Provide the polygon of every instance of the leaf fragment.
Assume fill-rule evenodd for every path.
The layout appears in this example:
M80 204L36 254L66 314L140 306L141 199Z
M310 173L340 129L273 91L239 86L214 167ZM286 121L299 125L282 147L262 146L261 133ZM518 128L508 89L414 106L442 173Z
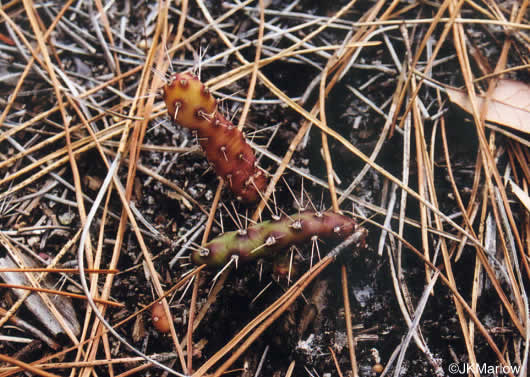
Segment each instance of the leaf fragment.
M501 79L494 90L490 99L487 105L486 120L492 122L526 133L530 133L530 85L518 81L506 79ZM471 102L466 91L452 88L447 88L447 92L450 100L468 113L472 112ZM478 109L482 107L485 100L485 96L477 96L476 99Z

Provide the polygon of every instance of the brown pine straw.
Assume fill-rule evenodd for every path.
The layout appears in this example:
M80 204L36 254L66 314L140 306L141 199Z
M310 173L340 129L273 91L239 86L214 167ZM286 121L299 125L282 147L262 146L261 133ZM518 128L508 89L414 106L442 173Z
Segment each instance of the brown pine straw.
M297 363L293 360L290 364L285 375L285 377L291 377L292 374L294 370L296 364Z
M82 205L82 199L80 199L79 194L81 193L79 181L79 175L76 173L75 160L72 159L72 149L69 142L68 137L68 121L65 121L66 129L66 135L69 155L72 166L74 173L74 177L75 183L77 188L76 193L78 193L78 206L82 219L84 216L84 211ZM39 38L38 28L35 25L34 19L31 18L33 14L31 9L32 9L28 2L25 3L28 15L31 21L38 38ZM91 261L90 252L91 248L87 244L88 262L90 266ZM59 107L64 118L64 109L60 101ZM52 77L52 79L56 84L53 88L58 88L59 86L56 81L56 77ZM51 70L48 57L47 62L47 67L49 71ZM75 108L76 106L68 99L71 105ZM78 113L82 119L82 114ZM96 144L99 142L96 138ZM60 99L59 93L57 97ZM86 128L90 130L90 126ZM39 177L34 177L35 179ZM76 342L74 339L74 343Z
M36 60L36 56L39 52L40 46L37 46L36 51L35 49L36 54L31 57L29 61L19 79L12 94L11 92L13 100L8 102L4 110L0 116L0 124L3 124L12 106L15 102L14 100L17 96L22 87L23 84L33 65ZM65 4L44 34L44 39L47 40L59 21L63 16L66 11L70 6L74 0L68 0ZM0 15L2 15L4 19L8 20L9 18L4 11L8 9L8 6L3 6L5 7L0 8ZM0 142L2 139L2 135L0 135ZM11 130L13 134L17 132Z
M115 75L120 76L121 74L121 70L115 44L113 35L107 15L104 11L103 6L100 0L94 0L98 11L98 14L101 18L103 26L104 26L105 32L110 43L114 50L113 53L114 62L114 67L112 67ZM123 91L123 80L118 81L119 89Z
M258 36L255 55L255 59L252 68L252 72L243 109L237 126L239 130L243 129L250 107L252 99L254 95L255 87L257 79L262 48L263 42L264 26L265 22L264 17L264 13L265 7L264 0L259 0L260 19L258 31Z
M485 174L486 188L493 212L501 244L501 248L504 253L504 260L507 265L507 271L512 289L519 312L522 317L525 313L523 300L512 267L511 256L508 251L500 217L498 204L496 198L496 192L500 194L502 201L503 207L506 212L511 230L517 246L521 253L524 249L511 210L503 183L491 152L489 143L484 132L484 122L486 107L496 84L496 78L490 81L488 91L486 96L486 100L482 109L478 109L476 102L476 92L473 83L473 76L471 68L462 25L459 24L452 27L457 55L459 60L468 95L471 101L473 121L474 120L480 147L482 161ZM506 61L507 54L510 47L510 41L505 41L497 67L502 69ZM450 7L453 16L458 16L460 9ZM468 342L467 333L463 330L468 350L471 346ZM466 328L461 318L462 329ZM496 185L494 188L492 177L493 176ZM524 5L521 10L526 9ZM494 141L490 138L490 142ZM493 138L494 134L490 136Z
M193 340L192 336L193 332L195 316L196 312L197 298L200 281L200 273L195 278L193 283L193 287L191 299L189 307L188 327L187 334L187 372L189 375L192 371L193 355Z
M42 369L67 369L92 366L104 366L108 364L124 364L142 362L145 360L140 357L122 357L124 358L103 359L99 359L91 361L83 362L61 362L37 364L31 364L31 366ZM11 372L20 371L17 367L0 367L0 372ZM152 366L148 363L144 365Z
M260 14L260 21L258 35L258 39L255 56L255 60L252 66L252 72L246 99L244 106L238 125L238 129L242 130L249 111L255 88L261 55L261 50L263 41L264 25L264 10L265 6L263 0L259 0ZM195 283L192 298L190 305L190 316L187 336L188 358L188 371L191 372L192 358L193 352L192 347L193 343L192 338L192 334L202 318L201 313L205 314L209 307L215 300L216 294L221 290L215 290L213 296L209 298L206 305L202 309L197 322L194 324L194 317L196 301L196 289L198 289L198 277ZM224 183L223 178L218 178L220 179L212 205L210 210L201 245L202 247L207 242L212 225L214 220ZM224 279L219 282L223 283L228 275L223 273Z
M149 369L152 365L151 363L147 363L143 364L128 370L116 376L117 377L125 377L133 375L136 375L143 370Z
M326 87L324 96L321 89L321 98L310 113L311 116L303 123L294 139L292 141L280 164L270 182L259 204L252 217L253 220L257 220L265 207L277 183L283 174L297 146L302 140L311 125L311 122L320 110L320 104L322 100L329 92L332 89L340 74L339 71ZM292 107L293 101L288 100L284 94L261 73L260 77L265 85L275 94L282 99L294 109L300 113L301 107L296 105ZM330 18L330 21L337 19L350 9L356 2L356 0L352 0L337 12L334 16ZM303 41L308 40L324 26L309 34L299 42L286 49L288 51L296 49ZM347 43L356 42L358 37L364 32L361 28ZM340 59L348 59L357 47L350 47L348 53L344 54ZM378 10L384 3L384 1L380 1L371 9ZM246 62L241 56L240 60L244 63ZM329 181L329 169L327 165L328 173L328 183ZM326 164L330 163L328 158Z
M189 308L188 326L186 335L187 359L187 369L188 373L192 373L193 341L193 333L211 305L214 301L219 290L214 290L205 305L202 307L196 320L196 314L197 294L200 281L200 274L197 274L195 279L192 293L192 297ZM220 177L216 192L208 216L201 244L202 248L207 242L212 225L215 220L215 214L217 210L224 184L224 180ZM202 264L201 268L205 268L207 266Z
M251 333L251 334L221 367L214 372L213 377L220 377L244 351L292 304L309 284L315 278L328 266L333 262L334 258L326 256L316 264L308 271L277 300L264 311L250 322L222 348L214 355L207 360L191 377L198 377L203 375L215 364L240 342L244 337Z
M206 266L200 266L188 274L172 287L164 293L164 296L157 299L150 304L135 312L114 325L113 328L118 328L135 318L142 313L150 309L154 305L162 300L163 297L167 297L185 285L192 278L197 276L197 274ZM56 358L60 358L72 351L78 350L83 346L94 340L93 338L82 341L77 345L64 349L61 351L44 357L31 363L32 366L38 365L46 368L48 364L44 364L45 362ZM93 361L81 362L75 362L71 364L65 364L64 368L71 368L77 366L81 367L85 366L90 366L101 365L94 362L95 358ZM7 377L12 375L21 371L20 367L0 374L0 377ZM109 330L103 329L101 334L105 334ZM144 360L142 357L138 359ZM109 363L113 363L111 359ZM53 366L56 364L50 364Z
M459 302L462 307L467 313L470 319L481 333L496 355L500 363L504 366L509 365L500 350L491 336L488 329L481 323L474 310L469 305L456 288L451 283L450 279L442 273L443 267L439 268L434 265L428 260L425 257L423 253L416 248L392 229L384 228L388 233L393 235L397 239L420 259L434 272L439 272L439 277L442 281L451 291L455 300ZM382 225L369 218L364 218L363 221L379 228L383 228ZM515 377L512 372L508 373L511 377Z
M264 80L271 91L286 102L293 108L320 128L324 129L329 135L331 135L344 145L350 151L372 166L373 169L388 179L396 183L411 196L415 198L421 203L425 205L435 213L468 237L471 242L480 247L482 247L479 241L459 226L439 210L435 206L419 195L409 187L403 185L397 178L390 174L377 164L371 161L357 148L350 143L343 137L331 129L325 128L316 118L291 100L273 85L264 78ZM464 329L466 327L461 316L461 323ZM291 148L286 156L287 160L291 158L287 156L291 152ZM522 334L526 333L523 330ZM514 322L517 324L518 320Z
M44 59L44 67L50 76L55 95L58 101L59 110L62 118L65 130L65 136L68 154L74 181L77 206L82 223L86 221L86 213L84 205L83 194L79 173L72 149L69 126L70 124L70 118L66 111L63 100L63 96L60 89L62 86L60 85L47 49L45 40L38 22L33 2L30 0L23 0L24 7L40 49L40 52ZM89 240L87 238L86 247L88 267L92 269L92 248ZM71 337L77 341L72 333L68 335ZM68 101L72 100L67 97Z
M341 371L339 363L336 356L335 352L332 347L328 347L329 350L332 356L337 372L339 376L339 377L343 377L342 371Z
M40 292L57 295L78 299L87 300L86 296L69 292L62 291L44 288L27 286L21 285L0 283L0 288L7 288L27 290L36 292ZM98 303L114 307L119 307L117 308L125 307L125 305L120 303L110 301L96 298L93 298L94 301Z
M148 117L134 126L132 136L128 134L129 128L125 127L119 150L124 155L126 151L126 142L129 142L128 148L130 155L131 163L129 164L125 192L118 192L124 206L116 238L113 259L115 262L120 252L127 220L130 221L143 254L144 258L152 279L152 283L158 296L163 297L163 291L160 281L149 252L130 209L128 206L136 174L136 166L147 125ZM159 5L160 13L157 22L152 44L149 50L136 96L130 111L131 116L136 111L149 113L155 98L149 98L145 107L143 99L136 103L137 98L143 98L146 92L152 66L156 51L158 51L158 59L157 68L163 71L168 63L162 63L166 58L164 51L167 39L167 3L162 1ZM170 332L174 346L178 354L182 369L186 370L186 364L182 350L180 346L173 322L170 322ZM167 301L164 297L162 302L166 316L170 319L171 315ZM102 296L108 296L112 279L107 279ZM151 90L160 88L160 82L158 77L154 75ZM95 321L92 332L99 331L99 321ZM95 343L90 357L94 358L98 347ZM81 375L86 376L89 370ZM158 40L162 34L162 41Z
M475 247L475 250L480 261L491 282L497 293L499 298L503 304L514 324L522 335L525 333L523 326L516 314L509 300L496 276L495 272L489 262L487 256L482 248ZM469 215L473 208L465 208L458 189L454 183L454 179L449 156L448 146L445 129L445 122L442 118L441 122L442 130L442 137L444 152L447 163L448 173L451 178L451 181L456 200L462 212L464 220L466 225L466 229L476 238ZM470 201L470 206L472 205L474 201ZM483 205L484 211L486 209ZM480 164L480 159L478 161Z
M201 243L201 246L203 246L207 243L209 234L214 221L215 221L215 216L222 192L224 186L224 182L223 178L219 178L219 182L216 191L215 196L214 196L210 210L208 213L208 218L205 227L205 229Z
M129 164L124 196L122 200L124 207L117 236L114 252L118 254L122 243L127 219L131 222L142 251L144 258L152 279L152 283L158 296L163 297L163 289L151 257L128 205L136 175L136 167L149 118L145 117L142 121L138 122L133 129L132 134L129 139L127 133L123 134L120 151L125 153L125 140L129 142L129 151L131 163ZM165 71L168 64L165 48L167 40L167 20L168 4L164 0L159 3L160 14L158 18L152 44L149 50L138 90L138 94L135 99L144 97L150 77L150 69L155 59L155 55L157 51L157 71ZM182 369L186 371L186 362L172 321L170 321L170 334L178 354ZM149 97L146 105L142 98L137 104L139 108L131 107L131 116L136 109L140 114L150 113L154 102L154 97ZM158 89L161 85L159 76L154 75L151 84L151 91ZM166 298L162 298L162 302L166 316L172 318ZM97 347L93 347L93 352L91 357L95 357ZM110 285L106 285L105 296L110 289ZM185 19L186 13L184 12L181 17ZM173 44L177 44L179 40L174 40ZM188 7L185 2L184 10Z
M353 377L358 377L358 368L355 353L355 341L353 337L352 315L350 306L347 273L344 263L341 267L341 277L343 297L345 316L346 327L347 333L348 347Z
M61 273L75 273L75 274L79 273L79 269L71 268L0 268L0 273L5 272L18 272L22 273L33 272ZM112 269L113 270L107 269L87 269L83 270L87 273L108 274L117 274L120 270Z
M2 361L15 365L19 366L20 368L29 372L31 372L40 376L49 377L59 377L58 375L44 371L38 368L26 363L6 355L2 354L0 354L0 361Z
M449 31L450 31L452 26L459 37L455 37L456 49L463 68L464 76L471 99L475 97L474 88L472 84L471 71L469 67L469 61L467 58L467 50L462 42L463 38L462 25L454 23L463 1L454 4L450 1L444 1L437 14L436 19L439 20L443 12L451 5L451 17L448 23L447 23L430 59L425 67L424 72L428 72ZM477 128L482 151L487 158L485 168L492 171L503 200L514 235L518 244L519 250L524 250L511 215L510 209L506 199L504 187L501 183L496 167L493 161L486 143L482 124ZM437 22L433 22L430 29L425 35L414 59L413 67L415 66L421 55L420 55ZM490 175L486 173L486 182L487 182L493 209L497 224L500 224L496 204L492 192ZM522 335L525 333L524 329L520 326L520 322L512 309L510 304L503 300L510 314L512 320L518 328ZM466 343L469 352L472 349L467 337L467 332L465 323L459 310L460 322L466 339ZM521 310L521 301L519 295L519 291L512 282L517 299L516 302ZM422 80L412 94L412 98L416 97L421 87ZM519 20L528 4L528 1L520 8ZM474 108L473 114L475 119L476 124L480 124L477 117L478 109ZM405 115L409 112L414 102L410 101L405 112ZM501 229L499 233L505 250L503 232ZM406 117L402 115L401 125ZM488 263L484 263L484 267L489 268ZM503 49L503 55L506 50L506 43ZM505 59L499 59L500 64ZM408 80L413 75L411 71ZM403 91L402 98L405 96L405 91ZM503 295L500 295L502 301ZM450 264L446 267L450 268ZM513 271L509 269L510 273Z
M47 307L52 315L53 315L64 332L75 345L79 343L69 323L59 311L56 304L51 301L45 294L39 292L38 295L43 304ZM14 246L10 239L4 234L0 232L0 243L3 247L14 263L21 267L25 265L23 256L20 250ZM33 274L29 273L24 276L33 287L38 287L41 279ZM15 304L9 311L11 315L17 308ZM5 322L8 319L9 315L4 315L1 321ZM19 306L23 300L17 302ZM29 290L27 296L29 295Z

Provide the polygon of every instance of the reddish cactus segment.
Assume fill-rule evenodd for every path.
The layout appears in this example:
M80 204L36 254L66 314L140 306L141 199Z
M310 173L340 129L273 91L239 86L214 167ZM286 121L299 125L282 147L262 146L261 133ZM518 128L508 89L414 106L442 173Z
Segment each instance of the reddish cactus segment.
M308 211L290 216L284 216L277 220L266 221L250 227L242 231L235 231L226 233L207 243L203 249L192 253L192 261L198 265L203 264L213 267L220 267L226 264L234 254L238 257L238 263L242 263L273 254L280 250L284 250L293 245L308 241L315 237L319 239L332 239L341 240L346 238L357 230L358 226L353 219L333 212L325 212L321 213Z
M169 114L176 122L185 127L197 131L200 143L206 153L207 159L212 162L218 175L224 178L238 199L245 202L253 202L259 199L259 193L265 189L267 182L265 176L256 166L256 160L253 151L247 143L241 131L237 128L218 111L216 101L207 89L196 76L189 73L175 74L171 82L164 87L164 98Z
M151 311L151 317L153 325L159 332L164 333L168 333L170 330L170 321L167 317L162 303L158 302L152 306Z
M196 130L209 129L211 119L215 114L217 110L217 105L216 101L203 83L201 83L197 77L188 73L175 74L171 81L163 89L163 96L169 115L178 123L185 127Z

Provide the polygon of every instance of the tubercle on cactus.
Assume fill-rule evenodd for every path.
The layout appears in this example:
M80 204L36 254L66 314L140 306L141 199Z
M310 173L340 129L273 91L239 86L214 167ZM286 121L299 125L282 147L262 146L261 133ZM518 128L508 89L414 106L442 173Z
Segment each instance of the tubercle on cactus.
M332 212L321 212L306 211L290 216L283 216L276 220L265 221L243 230L234 231L225 233L209 242L200 250L193 250L191 258L196 265L205 264L211 267L222 267L235 255L238 259L238 263L243 263L273 254L278 251L286 249L290 246L311 240L315 237L328 240L332 239L341 240L346 238L359 229L357 223L352 219L343 215Z
M206 87L195 75L188 73L177 73L163 89L163 97L167 107L168 113L174 121L197 132L200 143L206 153L207 158L214 166L216 172L219 176L223 177L239 200L248 203L255 202L259 197L259 193L265 189L267 182L266 178L262 172L256 165L256 159L252 150L246 141L242 132L221 114L217 109L217 102Z

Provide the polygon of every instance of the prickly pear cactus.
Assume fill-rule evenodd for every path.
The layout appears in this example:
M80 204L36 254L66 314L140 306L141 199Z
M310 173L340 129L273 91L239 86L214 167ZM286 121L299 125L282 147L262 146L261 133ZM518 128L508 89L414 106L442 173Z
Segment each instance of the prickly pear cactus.
M183 126L196 131L201 145L205 151L208 159L214 166L216 173L225 179L238 200L245 202L255 202L259 197L259 193L265 189L267 181L263 173L256 165L256 159L253 151L246 141L243 133L221 114L217 109L217 102L203 83L195 76L189 73L177 73L163 89L163 97L167 107L168 113L173 120Z
M308 211L289 216L283 216L276 220L265 221L243 230L228 232L212 240L199 250L195 250L192 254L192 261L197 264L206 264L211 267L220 267L226 264L233 256L237 256L239 263L243 263L276 253L281 250L287 250L289 246L305 242L314 238L323 239L332 239L341 240L346 238L357 230L358 226L354 220L343 215L331 212L319 212Z

